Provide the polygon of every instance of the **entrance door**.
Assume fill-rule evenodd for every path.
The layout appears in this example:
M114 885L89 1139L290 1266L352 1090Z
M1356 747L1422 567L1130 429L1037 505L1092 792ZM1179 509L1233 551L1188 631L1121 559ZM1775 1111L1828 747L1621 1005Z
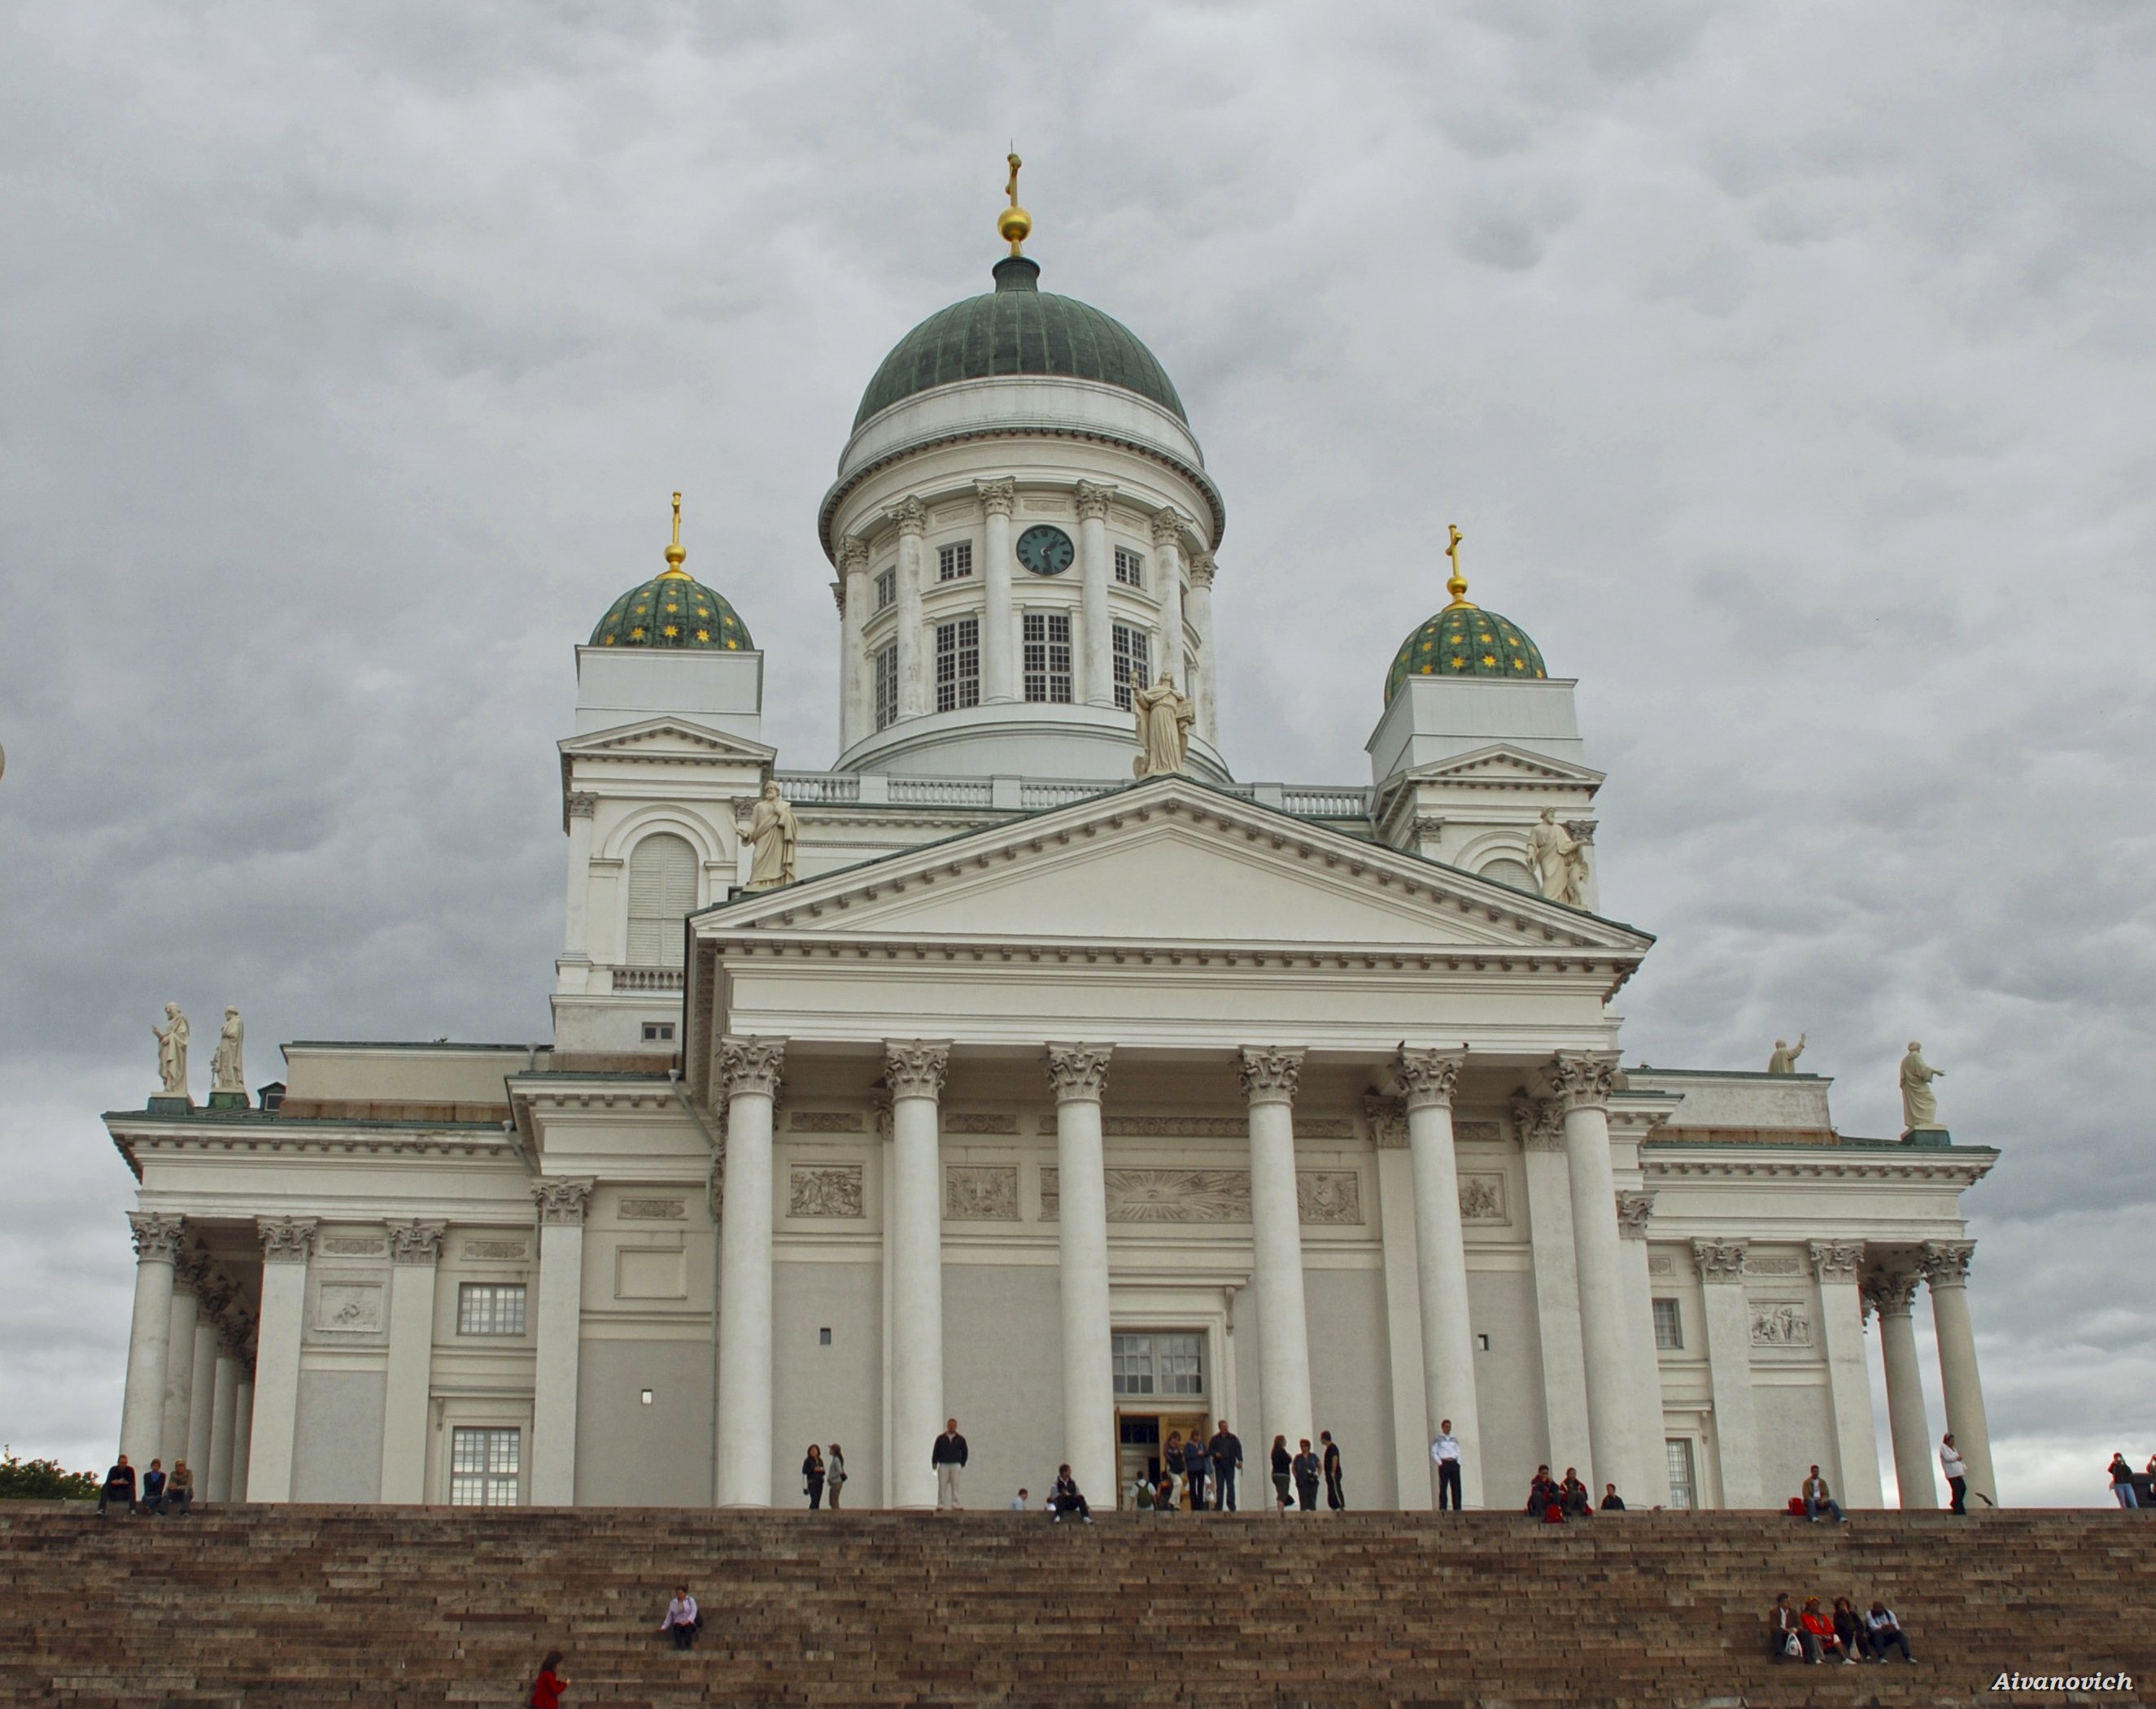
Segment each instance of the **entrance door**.
M1132 1504L1132 1487L1142 1475L1158 1485L1165 1445L1172 1435L1179 1435L1184 1442L1205 1440L1208 1422L1202 1414L1141 1414L1119 1409L1117 1416L1119 1491L1118 1506L1127 1508Z
M1117 1331L1112 1337L1118 1448L1116 1505L1127 1508L1132 1504L1132 1486L1142 1475L1158 1483L1164 1446L1171 1435L1205 1440L1208 1422L1203 1335L1191 1331Z

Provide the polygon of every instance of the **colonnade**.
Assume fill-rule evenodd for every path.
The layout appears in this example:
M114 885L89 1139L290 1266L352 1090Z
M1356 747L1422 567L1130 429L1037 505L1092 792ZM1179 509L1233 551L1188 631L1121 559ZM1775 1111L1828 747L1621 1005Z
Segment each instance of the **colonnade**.
M185 1220L177 1215L138 1212L128 1217L138 1262L119 1447L141 1474L154 1459L188 1461L200 1499L222 1502L244 1492L249 1471L249 1438L254 1388L252 1322L237 1302L236 1290L199 1254L187 1247Z
M1936 1241L1884 1257L1863 1284L1863 1306L1879 1317L1892 1445L1900 1505L1905 1509L1933 1509L1938 1505L1937 1445L1933 1442L1926 1411L1913 1321L1914 1298L1920 1283L1929 1286L1947 1425L1966 1465L1970 1499L1996 1504L1998 1493L1967 1296L1967 1281L1975 1243Z

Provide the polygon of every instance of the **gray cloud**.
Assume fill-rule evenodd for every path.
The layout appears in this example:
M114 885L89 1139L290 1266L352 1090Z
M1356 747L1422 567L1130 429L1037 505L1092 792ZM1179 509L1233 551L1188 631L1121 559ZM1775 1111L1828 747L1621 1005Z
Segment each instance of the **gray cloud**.
M11 13L0 47L0 731L10 765L0 790L0 1136L9 1173L0 1435L89 1464L110 1440L127 1301L126 1178L93 1115L143 1094L147 1021L164 999L247 1008L261 1077L281 1036L541 1036L562 859L551 744L568 722L572 646L619 591L656 567L669 491L686 490L692 568L729 593L770 655L773 736L788 764L826 763L834 739L834 624L811 521L868 373L906 326L985 282L1005 139L1019 138L1046 280L1135 326L1176 375L1231 511L1219 588L1227 748L1242 776L1354 778L1394 646L1440 598L1436 540L1459 521L1476 597L1526 625L1580 695L1604 797L1604 899L1661 940L1625 1000L1631 1050L1651 1061L1753 1065L1776 1033L1805 1026L1849 1132L1893 1131L1892 1060L1912 1035L1948 1067L1947 1117L2007 1156L1970 1201L1981 1243L1975 1299L2010 1499L2093 1500L2111 1448L2147 1453L2148 1147L2156 926L2148 899L2156 438L2145 317L2156 224L2155 18L2097 3L1969 17L1951 8L979 6L830 7L192 8L104 1Z

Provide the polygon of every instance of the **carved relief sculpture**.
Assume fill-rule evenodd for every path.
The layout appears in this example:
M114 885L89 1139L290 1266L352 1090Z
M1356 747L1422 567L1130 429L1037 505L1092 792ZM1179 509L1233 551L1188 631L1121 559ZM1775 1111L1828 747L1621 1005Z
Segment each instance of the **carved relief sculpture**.
M795 881L798 829L795 816L775 781L768 781L754 808L745 838L752 849L752 865L748 887L752 890L769 889Z
M215 1091L244 1095L245 1086L243 1063L244 1029L239 1008L228 1006L213 1060L213 1088Z
M1898 1071L1907 1131L1940 1128L1936 1095L1931 1091L1931 1082L1944 1074L1923 1060L1920 1042L1912 1040Z
M1480 1174L1459 1177L1460 1214L1463 1222L1502 1224L1509 1220L1506 1208L1503 1177L1495 1175Z
M952 1165L946 1168L944 1216L955 1221L1019 1221L1017 1166L1012 1165Z
M1304 1224L1334 1224L1360 1225L1363 1221L1359 1191L1359 1177L1356 1171L1298 1170L1296 1178L1299 1219Z
M161 1029L153 1024L152 1032L157 1042L158 1067L164 1096L182 1098L187 1097L187 1055L191 1029L177 1003L167 1003L165 1006L167 1025Z
M819 1165L794 1165L789 1171L788 1216L803 1219L860 1219L865 1216L864 1168L860 1163Z
M1800 1303L1791 1301L1754 1301L1749 1306L1751 1343L1756 1347L1809 1347L1812 1341L1811 1322L1808 1309Z
M1178 690L1170 672L1165 667L1152 688L1135 687L1132 693L1140 752L1133 762L1133 775L1139 778L1179 772L1184 769L1190 729L1196 717L1195 703Z

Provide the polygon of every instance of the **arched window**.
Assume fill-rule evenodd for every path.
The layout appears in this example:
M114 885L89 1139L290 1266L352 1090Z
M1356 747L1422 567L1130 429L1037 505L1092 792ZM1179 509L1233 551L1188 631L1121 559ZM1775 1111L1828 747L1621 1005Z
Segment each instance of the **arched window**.
M1507 856L1501 856L1486 863L1480 870L1480 875L1514 888L1532 892L1537 887L1530 869L1521 860Z
M691 844L677 834L660 833L646 836L634 847L629 865L627 961L630 965L675 967L682 965L684 917L696 906L697 859Z

